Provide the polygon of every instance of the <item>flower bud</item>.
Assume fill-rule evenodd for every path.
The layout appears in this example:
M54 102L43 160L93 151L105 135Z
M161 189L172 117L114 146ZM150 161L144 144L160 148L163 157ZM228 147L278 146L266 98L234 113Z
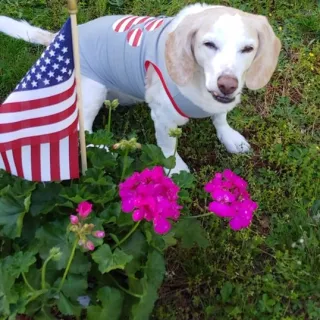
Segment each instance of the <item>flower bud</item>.
M95 248L95 247L92 241L88 240L86 243L86 247L89 251L93 251Z
M70 231L73 232L77 232L79 229L78 225L73 225L70 227Z
M94 236L97 238L104 238L105 236L105 232L100 230L96 231L93 233L93 237Z
M57 261L59 261L61 259L62 253L59 247L53 247L49 252L49 254L52 258L52 260Z
M76 210L79 214L80 218L84 219L87 218L92 211L92 204L87 201L84 201L79 204Z
M75 225L79 223L79 219L78 216L74 215L72 215L71 214L70 219L71 224Z
M169 136L175 138L179 138L182 134L182 129L180 128L172 128L174 129L170 129L169 132Z

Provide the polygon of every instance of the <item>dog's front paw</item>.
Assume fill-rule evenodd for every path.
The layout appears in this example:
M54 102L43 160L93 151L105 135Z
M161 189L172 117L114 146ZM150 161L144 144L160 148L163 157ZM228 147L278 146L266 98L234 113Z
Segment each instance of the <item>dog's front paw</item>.
M245 153L250 151L250 145L244 137L238 132L230 127L226 128L223 128L217 132L218 137L221 142L226 148L230 153Z

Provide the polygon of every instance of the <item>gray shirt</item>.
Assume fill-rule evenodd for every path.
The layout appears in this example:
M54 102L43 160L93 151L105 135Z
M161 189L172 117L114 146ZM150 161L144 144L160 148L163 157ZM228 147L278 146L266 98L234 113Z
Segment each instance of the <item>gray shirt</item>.
M152 17L122 16L106 16L91 21L85 24L79 25L79 41L81 65L81 74L104 85L109 89L113 89L132 96L142 100L145 98L145 77L147 68L151 64L154 66L158 74L171 102L178 112L184 116L194 118L200 118L209 117L210 115L191 102L191 101L182 95L176 85L169 76L165 63L165 44L168 28L173 18L160 17L156 18Z

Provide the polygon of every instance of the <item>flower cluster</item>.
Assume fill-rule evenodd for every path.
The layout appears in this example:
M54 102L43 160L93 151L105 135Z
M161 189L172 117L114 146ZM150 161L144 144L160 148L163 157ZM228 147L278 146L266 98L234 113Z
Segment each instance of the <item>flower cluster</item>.
M209 210L217 215L217 216L230 219L229 225L234 230L239 230L248 227L251 223L253 217L253 213L258 207L257 203L251 200L250 196L247 190L248 185L247 182L230 170L226 169L221 173L217 173L211 181L205 185L205 191L211 194L214 201L209 204Z
M127 213L133 212L132 217L134 221L140 221L144 219L153 222L155 232L159 234L165 234L172 228L169 219L175 220L179 219L181 206L177 204L179 188L171 179L165 176L164 171L162 167L157 166L152 169L145 169L140 173L136 172L124 182L119 185L119 193L122 200L122 210Z
M105 232L100 230L96 231L93 231L94 227L94 224L83 223L88 217L92 211L92 204L86 201L79 204L76 210L79 213L76 215L71 215L70 218L71 225L70 230L78 234L79 240L79 245L88 250L93 251L95 247L92 241L88 240L86 236L90 234L97 238L105 238Z

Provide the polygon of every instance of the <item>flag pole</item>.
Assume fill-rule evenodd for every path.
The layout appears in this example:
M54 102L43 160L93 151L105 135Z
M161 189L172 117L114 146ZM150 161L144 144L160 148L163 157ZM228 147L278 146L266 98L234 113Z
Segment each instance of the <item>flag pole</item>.
M79 47L78 35L77 16L77 4L76 0L68 0L68 10L70 15L71 23L71 27L73 48L73 52L75 72L76 83L77 97L77 103L79 119L79 136L80 140L81 162L82 174L84 175L87 169L87 158L86 149L85 134L84 125L83 106L81 84L80 62Z

